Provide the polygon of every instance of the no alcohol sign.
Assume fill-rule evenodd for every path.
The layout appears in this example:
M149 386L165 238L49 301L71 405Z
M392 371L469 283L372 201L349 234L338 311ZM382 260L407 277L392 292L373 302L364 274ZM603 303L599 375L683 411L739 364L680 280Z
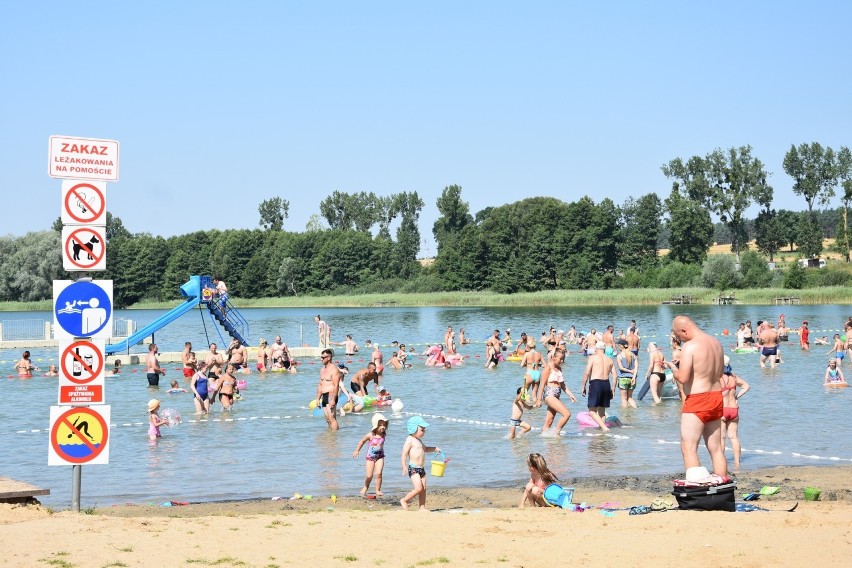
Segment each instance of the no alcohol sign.
M75 341L62 341L60 345L59 404L83 405L88 404L101 404L105 403L104 374L104 340L77 340Z

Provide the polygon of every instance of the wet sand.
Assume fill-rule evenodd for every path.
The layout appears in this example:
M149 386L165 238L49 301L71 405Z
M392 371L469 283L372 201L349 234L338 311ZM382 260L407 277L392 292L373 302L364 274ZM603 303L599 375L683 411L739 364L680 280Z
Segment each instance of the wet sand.
M419 566L445 564L453 566L496 565L518 567L582 562L603 565L630 565L653 561L655 566L798 566L805 555L812 563L838 565L847 561L852 549L852 493L848 486L852 466L827 467L785 467L738 473L738 497L767 485L780 487L780 493L753 502L770 511L741 513L669 511L630 516L625 509L606 513L595 507L581 513L552 508L517 508L521 485L501 488L457 488L429 492L427 505L432 512L402 511L397 502L402 494L388 494L374 501L343 495L333 502L328 494L307 499L203 503L178 506L121 505L75 513L36 506L0 505L0 538L6 545L0 566L259 566ZM600 477L563 479L562 485L575 487L574 502L623 508L650 503L657 498L670 498L672 476ZM804 501L804 487L819 487L821 501ZM798 501L795 512L786 512Z

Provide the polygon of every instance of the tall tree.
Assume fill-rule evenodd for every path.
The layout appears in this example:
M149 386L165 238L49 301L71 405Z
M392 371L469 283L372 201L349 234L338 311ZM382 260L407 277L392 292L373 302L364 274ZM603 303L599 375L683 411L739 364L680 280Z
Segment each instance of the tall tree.
M338 191L334 191L331 195L327 197L320 202L320 213L325 219L331 229L345 230L353 228L354 222L351 216L352 209L350 205L350 198L348 194Z
M268 230L278 231L282 230L284 221L289 217L289 209L290 205L289 201L280 197L274 197L261 202L258 208L260 216L260 224L263 229Z
M823 236L821 227L816 213L812 211L805 211L800 213L797 234L797 238L798 252L806 258L815 258L819 256L823 249Z
M850 206L852 206L852 153L848 147L841 147L837 157L837 173L842 189L842 201L841 218L836 235L835 246L835 250L844 256L846 262L850 262L850 248L852 248L852 232L850 232L850 226L848 217Z
M786 173L794 179L793 191L797 195L804 196L808 207L808 211L812 212L815 204L826 205L834 195L838 177L837 165L834 150L829 147L824 149L818 142L808 144L792 145L789 151L785 155L783 162L783 167Z
M669 216L667 226L669 230L669 260L688 264L698 264L703 263L712 242L713 228L709 212L698 202L683 196L679 190L677 182L675 182L670 196L666 199L665 206Z
M387 196L377 197L376 204L376 215L379 226L378 236L389 241L391 239L390 226L399 214L399 198L395 195Z
M704 157L694 156L685 163L681 158L677 158L662 166L663 173L668 177L679 181L689 197L701 203L709 210L719 216L720 221L726 224L732 232L731 250L739 257L740 251L746 248L747 240L743 241L744 213L754 203L765 206L772 203L773 190L767 181L769 176L760 160L752 156L752 146L743 146L739 148L730 148L727 152L717 149Z
M396 234L396 262L399 278L409 278L415 275L419 270L419 266L416 260L420 245L420 237L418 222L424 203L416 192L403 192L397 195L397 208L401 216L401 222Z
M628 198L620 209L621 216L620 223L620 236L618 245L619 253L619 263L622 268L634 268L642 270L656 266L658 262L658 242L660 234L663 205L656 193L651 193L643 196L639 199Z
M469 210L469 206L461 197L462 187L457 185L445 186L436 203L440 217L435 221L432 231L438 246L438 253L446 245L454 246L447 240L457 236L468 224L474 222Z
M755 221L755 235L756 245L759 251L767 255L770 261L774 261L774 256L781 248L785 243L785 235L778 215L774 209L766 209L760 211Z
M779 229L781 232L784 245L789 247L789 252L793 252L795 244L797 239L798 233L799 213L789 210L783 209L778 211L777 218L779 225Z

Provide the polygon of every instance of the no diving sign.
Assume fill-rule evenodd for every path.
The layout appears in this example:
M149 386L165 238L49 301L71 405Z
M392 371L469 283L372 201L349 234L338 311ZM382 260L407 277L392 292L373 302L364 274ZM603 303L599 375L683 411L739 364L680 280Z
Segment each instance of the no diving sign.
M105 228L98 226L71 226L63 226L62 236L63 248L63 266L66 271L97 271L106 269L105 239Z
M50 406L50 436L48 465L107 464L109 460L109 436L110 406L72 408L59 406Z

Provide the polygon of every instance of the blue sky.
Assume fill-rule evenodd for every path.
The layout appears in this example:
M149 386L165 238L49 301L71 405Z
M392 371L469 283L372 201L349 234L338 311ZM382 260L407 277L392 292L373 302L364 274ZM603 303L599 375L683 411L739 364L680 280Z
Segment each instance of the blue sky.
M749 144L771 173L776 208L805 209L804 198L795 196L780 163L791 144L816 141L832 147L852 146L850 70L852 4L844 2L256 2L3 2L0 6L0 186L7 205L0 235L47 229L60 213L60 181L47 177L47 139L54 134L119 140L121 147L120 181L108 185L108 209L131 230L168 236L197 230L258 227L260 201L278 195L292 204L285 228L301 232L322 199L335 191L418 192L426 204L421 216L422 254L434 253L431 228L438 214L434 203L445 185L460 184L473 212L531 196L550 195L571 202L587 194L597 202L608 196L617 203L655 191L664 198L672 187L659 168L671 159Z

